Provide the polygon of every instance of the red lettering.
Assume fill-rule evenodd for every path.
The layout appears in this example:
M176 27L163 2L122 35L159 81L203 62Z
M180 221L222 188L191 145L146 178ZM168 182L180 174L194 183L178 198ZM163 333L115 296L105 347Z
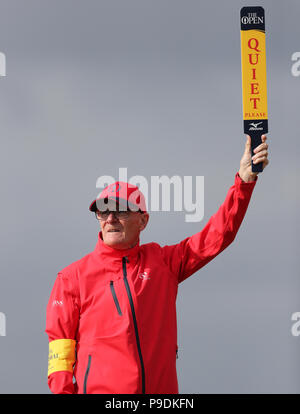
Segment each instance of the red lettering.
M258 88L259 84L257 83L251 83L251 94L259 94L259 92Z
M260 101L260 98L250 98L250 101L253 101L253 109L257 109L257 101Z
M251 119L259 118L263 119L266 118L266 113L262 112L245 112L245 118L253 118Z
M258 64L258 60L259 54L251 54L247 55L249 56L249 61L251 65L255 65ZM254 62L252 57L255 56L256 56L256 61Z
M262 51L258 50L259 43L258 39L254 38L250 38L252 39L249 39L248 43L248 47L253 50L254 50L259 53L260 52ZM254 40L254 44L253 46L253 42Z
M261 51L259 45L259 40L256 38L250 38L248 41L248 48L252 51L258 52L256 53L248 53L249 59L249 64L253 66L258 65L259 63L259 58ZM258 95L260 94L259 87L259 83L257 82L250 82L250 90L251 95ZM251 96L250 101L252 108L252 110L257 110L260 101L260 97L252 97ZM249 68L252 72L252 80L257 80L256 74L257 76L256 68Z

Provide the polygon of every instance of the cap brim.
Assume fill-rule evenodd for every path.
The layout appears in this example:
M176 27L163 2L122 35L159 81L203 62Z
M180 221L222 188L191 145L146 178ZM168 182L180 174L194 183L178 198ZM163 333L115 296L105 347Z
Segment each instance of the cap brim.
M97 199L92 202L89 208L90 211L95 212L98 210L103 211L108 209L112 211L117 210L117 206L119 207L123 207L124 210L127 210L128 208L133 211L137 211L139 210L138 206L128 202L129 201L125 200L119 198L111 197L112 198Z

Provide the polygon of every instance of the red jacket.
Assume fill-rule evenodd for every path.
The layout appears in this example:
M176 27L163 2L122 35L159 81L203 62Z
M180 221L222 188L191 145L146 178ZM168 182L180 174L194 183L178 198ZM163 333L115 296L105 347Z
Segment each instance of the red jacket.
M49 338L49 369L48 384L53 393L131 393L135 394L178 393L176 366L177 340L176 303L178 284L197 271L225 249L234 239L246 212L256 182L244 183L236 173L235 183L229 190L225 201L211 218L202 231L174 245L162 247L156 243L139 245L127 250L116 250L104 244L100 236L94 251L68 266L59 273L54 285L47 308L46 332Z

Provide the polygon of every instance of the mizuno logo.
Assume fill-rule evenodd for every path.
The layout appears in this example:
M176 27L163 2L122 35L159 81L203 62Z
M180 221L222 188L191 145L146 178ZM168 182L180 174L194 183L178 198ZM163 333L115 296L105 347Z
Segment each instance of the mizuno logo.
M253 123L255 122L250 123L249 126L249 128L250 126L249 131L263 131L263 127L259 125L263 124L262 120L261 122Z
M255 127L253 128L255 128L259 127L257 126L259 125L263 123L264 122L259 122L257 123L252 123L248 125Z

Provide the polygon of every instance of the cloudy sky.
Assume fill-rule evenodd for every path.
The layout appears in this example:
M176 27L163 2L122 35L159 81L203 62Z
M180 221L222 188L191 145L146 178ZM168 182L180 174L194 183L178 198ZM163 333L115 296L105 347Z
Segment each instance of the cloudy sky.
M26 0L0 0L0 51L6 56L6 76L0 77L1 185L1 212L0 310L6 317L6 336L0 336L0 393L48 393L47 376L48 341L44 332L46 305L58 271L92 250L97 240L98 224L88 210L88 206L98 193L96 183L99 176L110 175L118 179L119 168L127 168L128 178L139 175L150 181L152 176L204 176L204 217L200 223L186 223L185 212L152 212L148 227L142 236L142 243L156 241L162 245L175 243L199 231L223 201L238 169L245 142L242 125L239 11L244 1L139 0ZM266 12L270 165L259 177L247 214L235 242L211 263L180 285L177 302L179 347L178 372L180 393L294 393L300 391L299 348L300 337L291 335L292 313L300 311L299 288L299 148L299 105L300 77L292 76L292 53L299 51L299 23L300 3L296 0L278 1L260 1Z

